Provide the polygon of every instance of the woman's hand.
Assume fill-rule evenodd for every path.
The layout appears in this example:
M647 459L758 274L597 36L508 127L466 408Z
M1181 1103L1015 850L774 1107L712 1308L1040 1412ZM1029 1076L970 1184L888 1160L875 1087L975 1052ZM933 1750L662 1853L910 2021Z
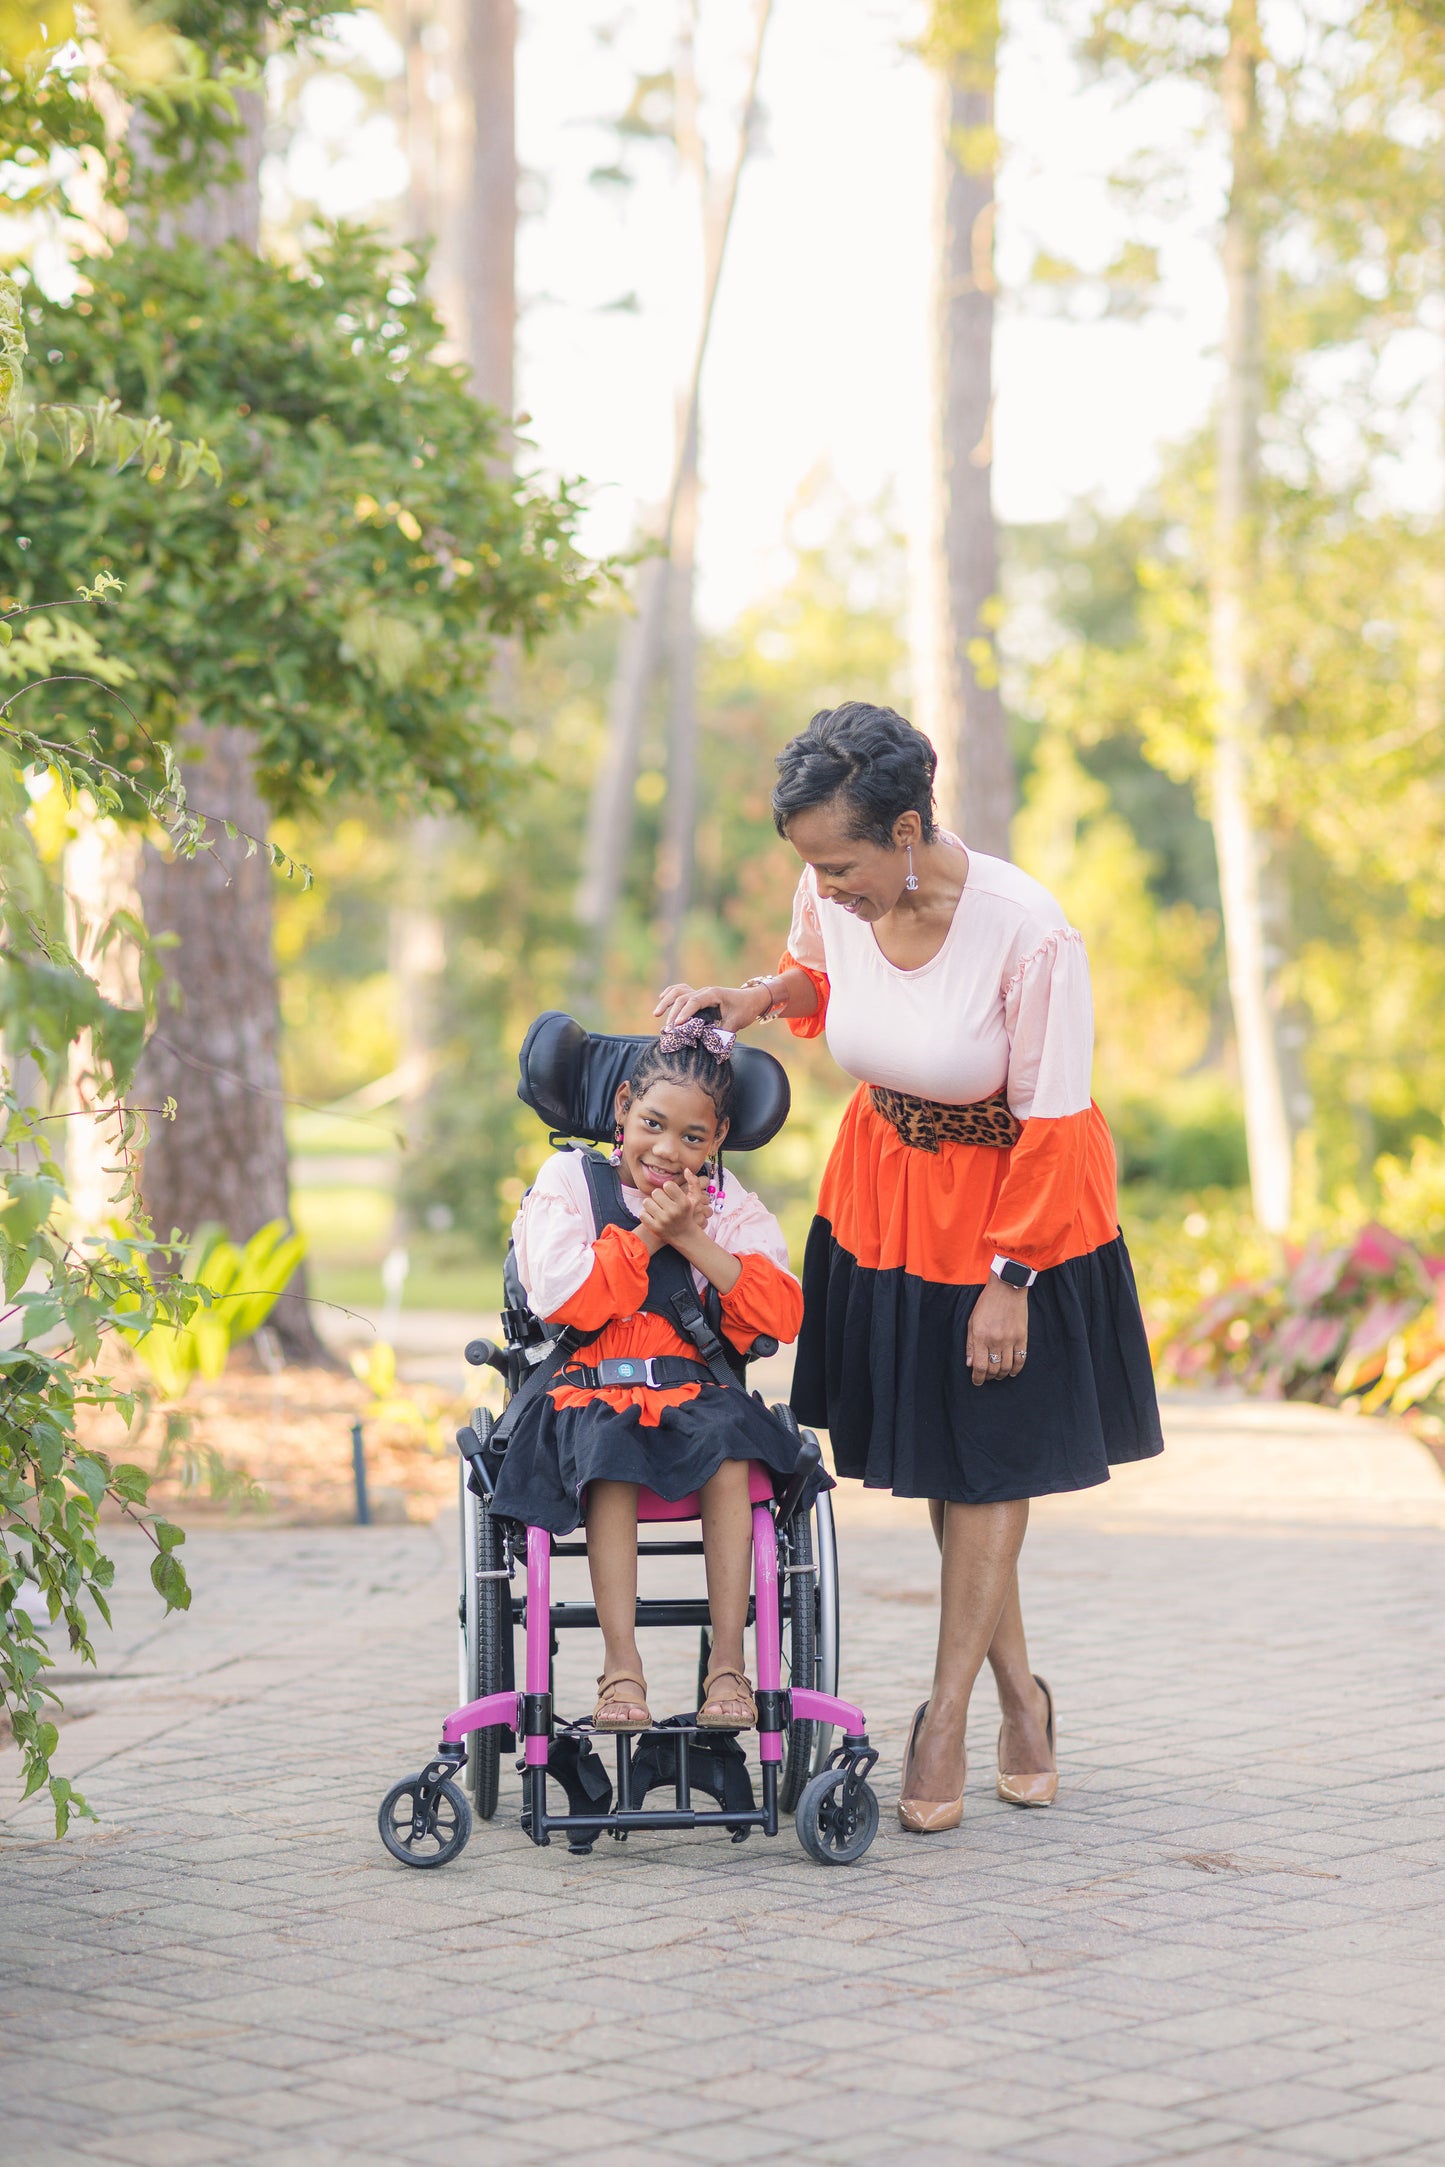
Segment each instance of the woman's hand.
M664 988L654 1009L654 1016L661 1019L664 1027L674 1025L707 1008L718 1008L722 1028L736 1033L756 1023L771 1004L772 997L767 988L757 986L737 988L712 985L697 989L681 981Z
M1012 1287L991 1274L971 1313L966 1342L966 1358L975 1385L1017 1377L1025 1363L1028 1329L1028 1290Z

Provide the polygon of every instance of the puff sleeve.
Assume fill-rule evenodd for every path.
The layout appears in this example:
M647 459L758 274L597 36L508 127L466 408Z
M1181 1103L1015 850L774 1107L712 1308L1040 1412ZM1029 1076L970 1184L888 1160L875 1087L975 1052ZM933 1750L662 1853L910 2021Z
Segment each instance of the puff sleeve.
M830 989L823 935L816 890L809 872L805 871L796 890L788 944L779 961L778 969L801 968L813 984L817 998L817 1006L812 1016L786 1018L788 1030L799 1039L811 1039L821 1035L825 1028Z
M983 1238L996 1252L1036 1268L1052 1262L1064 1249L1082 1208L1090 1144L1093 1010L1087 955L1082 938L1074 929L1058 929L1022 959L1003 988L1005 1027L1010 1047L1007 1089L1011 1109L1024 1125Z

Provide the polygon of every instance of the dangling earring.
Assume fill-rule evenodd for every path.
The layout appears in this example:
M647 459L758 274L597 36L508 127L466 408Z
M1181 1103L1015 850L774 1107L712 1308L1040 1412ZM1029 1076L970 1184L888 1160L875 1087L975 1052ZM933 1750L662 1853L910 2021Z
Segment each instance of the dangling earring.
M706 1162L703 1170L706 1177L709 1199L715 1203L720 1201L724 1193L720 1154Z
M907 890L915 893L920 885L913 866L913 858L911 845L906 845L908 870L904 885Z
M623 1137L623 1128L620 1122L615 1126L615 1147L611 1162L615 1165L620 1162Z

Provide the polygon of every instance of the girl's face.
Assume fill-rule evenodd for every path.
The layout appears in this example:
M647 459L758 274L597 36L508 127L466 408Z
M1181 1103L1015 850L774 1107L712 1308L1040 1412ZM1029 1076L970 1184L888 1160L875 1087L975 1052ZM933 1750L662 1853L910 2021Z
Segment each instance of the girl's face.
M866 838L850 836L847 804L841 797L794 815L786 827L788 840L815 873L820 899L835 903L860 920L873 924L890 913L902 897L908 869L907 846L919 852L922 826L916 810L901 815L895 825L892 846L882 846Z
M616 1098L616 1117L622 1129L621 1168L625 1182L646 1197L687 1172L698 1173L726 1136L727 1123L719 1123L713 1101L696 1083L656 1080L635 1099L628 1084L621 1085Z

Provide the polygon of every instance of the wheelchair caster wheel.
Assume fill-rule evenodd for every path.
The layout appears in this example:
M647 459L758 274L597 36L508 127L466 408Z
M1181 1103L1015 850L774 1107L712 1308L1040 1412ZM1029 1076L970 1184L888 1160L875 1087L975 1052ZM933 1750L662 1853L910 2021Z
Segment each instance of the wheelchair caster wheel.
M864 1779L851 1781L845 1768L827 1767L812 1779L803 1790L795 1811L795 1829L804 1851L819 1864L844 1865L856 1862L870 1847L879 1826L879 1805L876 1795Z
M396 1784L383 1800L378 1817L379 1832L384 1845L394 1858L411 1867L430 1868L444 1865L460 1854L469 1839L472 1826L471 1810L463 1791L449 1779L428 1787L424 1796L422 1777L413 1775Z

